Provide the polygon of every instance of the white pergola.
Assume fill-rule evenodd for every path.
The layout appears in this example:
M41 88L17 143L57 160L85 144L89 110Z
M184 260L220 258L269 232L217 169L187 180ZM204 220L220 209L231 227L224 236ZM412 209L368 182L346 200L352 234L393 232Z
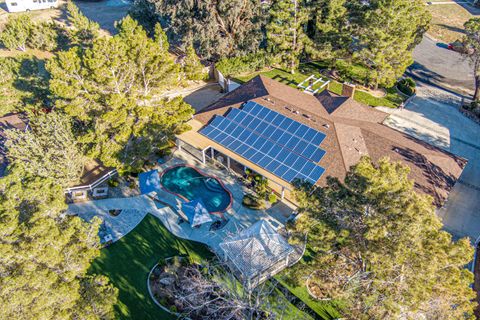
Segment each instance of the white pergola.
M284 269L289 265L289 257L295 250L271 225L268 221L260 220L250 227L242 231L237 235L221 243L220 246L224 254L225 259L233 269L239 272L242 279L248 289L252 289L260 283Z

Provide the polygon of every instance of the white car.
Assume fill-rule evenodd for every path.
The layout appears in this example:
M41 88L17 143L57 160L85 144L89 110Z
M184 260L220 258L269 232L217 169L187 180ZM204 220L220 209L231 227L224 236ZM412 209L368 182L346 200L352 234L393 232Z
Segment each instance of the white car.
M56 8L58 5L58 0L7 0L6 2L7 8L9 12L23 12L33 10L39 10L43 9Z

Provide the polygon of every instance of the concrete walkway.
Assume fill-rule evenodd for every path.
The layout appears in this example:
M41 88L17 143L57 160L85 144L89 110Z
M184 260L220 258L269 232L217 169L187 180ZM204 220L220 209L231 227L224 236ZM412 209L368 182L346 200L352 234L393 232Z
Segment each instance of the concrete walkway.
M68 214L77 215L86 221L90 221L95 217L100 218L104 223L105 231L112 236L112 241L115 242L135 228L143 219L149 210L150 211L154 207L147 197L143 196L136 196L138 197L122 198L112 198L72 204L69 205ZM118 210L122 210L118 216L113 216L109 214L109 210Z
M235 178L223 170L219 170L209 166L205 166L196 162L188 155L180 153L170 161L162 165L158 170L163 170L171 166L179 164L192 164L207 174L219 177L234 196L234 202L232 206L224 215L228 222L221 230L209 231L210 224L203 225L198 228L192 228L188 222L178 223L182 219L186 219L179 213L181 206L182 200L165 191L139 196L127 198L113 198L74 204L69 205L69 214L76 214L88 221L97 216L103 220L106 228L113 237L113 243L132 230L140 223L147 213L151 214L161 220L165 227L176 236L185 239L200 242L210 246L216 253L221 253L219 244L228 238L249 227L261 219L267 220L276 228L282 228L292 209L280 202L266 211L260 210L251 210L242 206L241 202L245 191ZM112 209L122 209L120 215L113 217L107 212Z
M458 109L460 97L426 85L419 85L418 94L404 110L394 110L390 117L386 119L385 124L393 128L406 133L465 158L469 161L460 178L452 190L448 200L444 206L438 210L438 214L442 219L447 230L457 237L469 236L473 243L480 235L480 126L460 113Z

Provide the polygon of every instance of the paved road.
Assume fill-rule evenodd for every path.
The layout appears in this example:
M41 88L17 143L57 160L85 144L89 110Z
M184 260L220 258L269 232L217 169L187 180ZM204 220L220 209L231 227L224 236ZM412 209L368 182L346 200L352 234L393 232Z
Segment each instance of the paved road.
M472 69L468 61L458 53L447 49L445 44L440 44L425 36L423 40L415 49L413 55L415 62L409 69L410 74L425 82L431 82L442 87L455 90L465 94L473 95L474 86Z
M480 143L478 139L480 131L480 126L462 115L458 110L459 97L424 84L419 84L418 95L405 110L397 110L386 120L385 124L468 159L469 161L459 180L451 192L447 203L437 212L444 222L446 229L456 237L469 236L473 243L480 235Z
M127 0L107 0L105 1L100 1L96 2L88 1L75 1L75 3L83 14L90 19L98 23L99 23L100 27L105 30L112 34L115 33L115 29L114 25L116 21L120 21L124 17L126 16L130 7L132 2Z

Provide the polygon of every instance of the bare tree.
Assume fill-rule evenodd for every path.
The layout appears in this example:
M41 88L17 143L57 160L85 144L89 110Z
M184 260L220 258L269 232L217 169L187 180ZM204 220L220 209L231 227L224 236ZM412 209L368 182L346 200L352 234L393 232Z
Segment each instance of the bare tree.
M242 284L225 264L217 260L201 266L193 264L177 269L175 283L167 287L171 295L175 297L175 305L183 317L194 319L243 320L272 319L283 319L287 312L290 316L297 311L296 319L301 319L305 317L304 313L291 304L289 299L281 293L277 283L270 281L265 282L251 291L245 289Z

